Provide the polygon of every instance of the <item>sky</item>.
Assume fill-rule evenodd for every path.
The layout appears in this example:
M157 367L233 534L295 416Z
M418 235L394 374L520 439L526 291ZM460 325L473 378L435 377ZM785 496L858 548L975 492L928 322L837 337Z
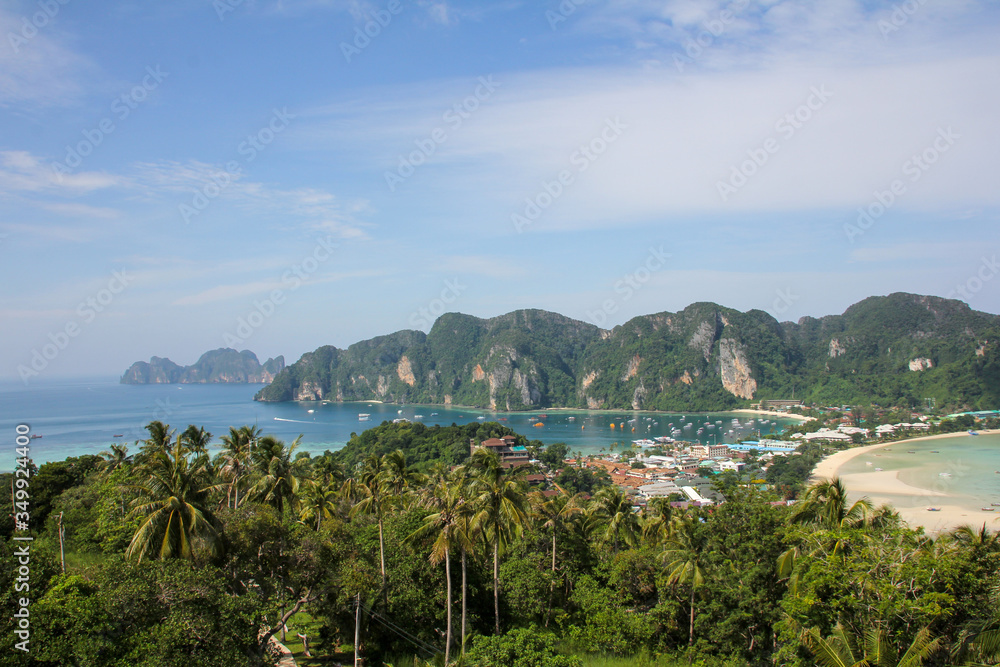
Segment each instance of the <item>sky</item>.
M523 308L542 308L609 328L638 315L679 310L696 301L767 311L782 321L839 313L863 298L900 291L961 299L977 310L1000 313L998 157L1000 153L1000 5L984 0L908 0L896 3L852 0L570 0L461 2L442 0L178 0L168 3L91 0L12 0L0 7L0 376L29 384L47 377L120 374L134 361L161 355L184 366L211 348L232 347L291 361L323 344L341 346L403 329L427 330L443 311L490 317Z

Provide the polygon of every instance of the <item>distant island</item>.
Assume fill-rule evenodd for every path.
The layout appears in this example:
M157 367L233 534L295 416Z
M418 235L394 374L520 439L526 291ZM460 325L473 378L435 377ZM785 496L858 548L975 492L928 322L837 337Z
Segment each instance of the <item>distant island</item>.
M322 346L277 374L254 398L260 401L377 401L468 406L507 411L559 408L703 411L751 407L768 400L794 398L821 405L950 406L972 408L993 407L1000 402L1000 316L976 311L961 301L903 293L865 299L838 315L782 323L762 310L743 312L711 303L696 303L677 313L665 312L637 317L610 330L543 310L519 310L487 320L454 312L441 315L429 333L407 330L359 342L344 349Z
M229 348L221 348L204 353L192 366L181 366L168 359L154 356L147 362L137 361L125 372L120 381L121 384L173 384L204 383L270 383L285 367L284 356L268 359L262 366L255 354L248 350L239 351Z

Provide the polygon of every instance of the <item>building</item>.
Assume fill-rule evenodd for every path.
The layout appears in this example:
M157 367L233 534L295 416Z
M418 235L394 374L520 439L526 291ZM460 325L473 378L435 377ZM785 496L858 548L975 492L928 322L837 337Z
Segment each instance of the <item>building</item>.
M475 439L470 439L470 454L475 451L478 447L483 447L497 454L505 467L524 465L528 464L529 460L529 455L525 447L516 444L516 437L508 435L501 438L492 438L477 444Z
M724 444L715 444L713 445L703 444L690 447L690 451L693 456L704 458L724 458L729 456L729 446Z

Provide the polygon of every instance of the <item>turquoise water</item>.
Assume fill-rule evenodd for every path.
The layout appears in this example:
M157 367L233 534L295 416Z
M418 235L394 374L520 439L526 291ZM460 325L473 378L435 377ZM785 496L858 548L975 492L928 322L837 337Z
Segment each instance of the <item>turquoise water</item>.
M900 480L912 486L948 494L963 504L988 506L993 502L1000 502L1000 462L1000 434L974 436L961 436L891 445L890 447L857 456L840 468L839 475L872 472L878 467L886 471L898 471ZM934 499L906 496L898 498L900 506L911 505L934 505ZM942 499L938 504L950 502Z
M502 413L460 408L370 403L321 404L313 403L261 403L251 400L261 385L214 384L196 385L120 385L117 378L90 379L36 382L27 387L19 383L0 383L0 432L9 434L10 456L0 455L0 470L11 470L14 457L14 430L17 424L28 423L33 433L44 436L31 441L31 456L38 464L84 454L97 454L115 442L132 442L147 436L143 426L153 420L162 421L181 431L189 424L203 426L215 436L214 442L232 426L256 423L264 432L289 441L302 434L301 450L316 454L341 448L354 432L359 432L400 416L432 425L466 424L482 416L489 421L497 420L526 436L546 443L565 442L573 449L592 454L615 443L628 445L634 439L671 435L671 424L683 430L676 438L706 442L734 442L736 438L782 430L789 420L748 423L752 416L727 413L679 415L634 412L546 411L540 428L528 419L544 412ZM722 421L721 425L697 434L700 425ZM371 413L370 421L359 422L358 413ZM609 423L625 424L625 429L609 429ZM742 422L738 429L731 425L734 416Z

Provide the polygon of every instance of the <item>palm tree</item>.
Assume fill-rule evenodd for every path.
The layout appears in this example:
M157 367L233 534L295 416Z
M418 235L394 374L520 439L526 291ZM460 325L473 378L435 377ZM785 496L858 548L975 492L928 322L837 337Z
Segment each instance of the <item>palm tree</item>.
M197 455L207 455L207 448L213 436L210 432L205 431L204 427L198 427L190 425L180 436L180 440L189 451Z
M613 544L613 552L618 553L620 541L624 541L627 545L634 545L639 529L639 521L633 510L631 498L618 486L609 486L601 489L595 494L590 511L598 521L601 527L600 538L605 543L609 542Z
M187 450L179 440L170 451L151 454L143 467L148 477L141 483L126 486L138 495L133 502L132 516L145 517L127 549L127 557L137 556L140 561L145 557L172 558L194 558L192 547L195 541L201 540L210 547L214 555L218 555L221 545L213 516L207 507L208 494L215 488L211 485L211 474L207 466L207 457L201 456L190 459Z
M537 521L543 529L552 530L552 546L550 596L545 625L547 628L551 609L555 586L557 541L557 537L560 532L564 532L572 518L584 512L582 494L571 495L564 489L556 485L559 494L548 498L539 491L531 493L531 517Z
M669 528L672 517L672 509L669 499L665 497L658 497L650 500L643 517L642 528L642 534L645 539L652 544L659 544L666 540L669 534Z
M838 623L831 638L824 639L817 627L802 633L803 644L812 652L818 663L824 667L920 667L926 658L937 650L941 644L939 639L931 640L929 631L926 627L920 630L902 657L897 654L888 643L880 629L875 629L865 632L861 640L850 636L844 626Z
M876 510L868 498L863 498L848 506L848 493L842 480L837 476L829 480L822 480L809 487L790 518L793 523L802 523L817 524L829 529L856 527L863 527L869 525Z
M351 492L359 494L362 498L351 508L350 517L359 514L376 516L379 532L380 560L383 597L385 597L386 587L385 547L384 542L384 518L387 511L391 506L393 500L386 487L384 457L380 457L376 454L370 454L363 463L356 482L352 483Z
M441 480L434 488L425 503L438 511L424 518L424 524L407 539L414 541L428 537L434 537L430 557L431 564L437 565L443 561L445 565L446 581L446 634L445 665L449 665L452 640L452 605L450 563L450 555L456 551L466 549L472 544L467 531L468 523L462 520L470 514L470 507L463 495L460 485Z
M499 563L500 553L521 531L526 520L526 498L522 480L514 468L505 471L496 453L480 448L472 454L469 465L473 475L469 485L477 511L473 520L473 529L481 533L493 549L494 570L493 575L494 593L495 635L500 636L499 601Z
M255 426L245 425L239 428L230 427L229 434L221 438L223 448L219 455L220 469L220 474L231 479L229 491L234 497L233 508L238 509L240 494L240 479L249 464L251 454L256 446L261 434L261 430Z
M324 518L331 519L336 516L340 498L332 482L327 482L323 480L308 480L302 485L299 497L299 518L302 523L310 524L315 520L315 529L320 530Z
M386 454L382 457L383 472L385 488L398 502L402 502L406 493L411 489L419 486L425 481L426 477L411 467L407 466L404 453L398 449L390 453Z
M695 609L695 596L697 591L704 583L703 557L707 548L707 539L704 531L699 529L698 521L690 515L686 515L673 518L664 551L661 555L668 569L668 584L689 584L691 588L690 596L689 649L693 646Z
M113 443L108 450L100 452L99 455L104 459L100 464L105 475L109 475L120 468L131 462L132 457L128 455L128 446L124 443L121 444Z
M252 469L258 478L250 490L250 494L259 501L272 505L282 514L287 503L293 503L300 484L300 477L298 473L297 466L292 457L301 440L301 435L289 445L269 434L259 439L257 447L252 450L250 459Z
M173 431L171 431L169 426L157 420L155 420L146 425L145 429L150 433L150 437L143 441L139 441L141 450L140 454L141 458L146 458L160 452L169 453L172 447Z

